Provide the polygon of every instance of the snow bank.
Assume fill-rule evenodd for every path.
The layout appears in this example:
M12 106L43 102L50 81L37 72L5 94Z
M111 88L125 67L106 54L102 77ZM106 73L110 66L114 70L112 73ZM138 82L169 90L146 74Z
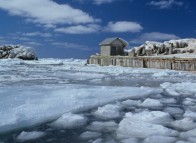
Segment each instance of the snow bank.
M35 140L42 137L46 135L46 133L38 131L26 132L25 131L21 132L17 137L17 140L21 142L33 140Z

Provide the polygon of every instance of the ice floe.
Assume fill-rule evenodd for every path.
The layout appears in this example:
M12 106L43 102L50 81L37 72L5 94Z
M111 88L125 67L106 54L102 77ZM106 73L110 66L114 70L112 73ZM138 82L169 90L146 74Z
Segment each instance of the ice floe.
M131 137L142 138L146 138L153 135L166 136L177 136L178 134L178 132L174 130L167 128L161 125L145 122L143 121L131 120L128 118L124 118L120 123L118 128L117 133L118 138L127 138Z
M148 108L161 108L163 105L159 100L155 99L148 98L144 100L140 105L140 106Z
M175 137L171 137L159 136L149 136L151 137L147 137L143 142L144 143L158 143L156 142L161 143L173 143L177 140L176 139Z
M194 122L195 121L189 118L184 118L180 120L176 120L172 122L171 121L171 126L176 129L179 130L186 131L196 128L196 123Z
M22 132L17 136L17 140L21 142L33 140L35 140L39 138L43 137L47 134L46 133L38 131L35 131L27 132L24 131Z
M53 122L49 124L49 125L53 127L67 129L71 129L78 128L83 126L87 123L87 119L83 116L82 115L78 115L70 113L69 113L62 115L60 118Z
M99 132L112 132L116 130L118 126L118 124L113 121L109 121L103 122L99 121L95 121L88 126L87 127L88 130Z
M83 133L79 136L83 139L95 139L101 136L101 133L95 132L87 131Z
M122 116L120 112L120 107L117 105L108 104L102 107L98 107L97 112L96 110L93 114L97 117L103 119L113 119L118 118Z

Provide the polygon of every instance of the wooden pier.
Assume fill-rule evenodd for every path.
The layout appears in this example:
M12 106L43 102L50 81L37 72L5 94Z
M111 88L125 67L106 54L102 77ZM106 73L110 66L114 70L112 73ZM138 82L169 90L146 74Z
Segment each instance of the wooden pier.
M174 55L170 56L143 56L139 57L121 56L100 56L92 55L88 61L89 64L97 64L103 66L107 66L111 65L116 66L130 67L143 68L149 68L168 69L173 70L192 71L196 71L196 55L190 56L179 57Z

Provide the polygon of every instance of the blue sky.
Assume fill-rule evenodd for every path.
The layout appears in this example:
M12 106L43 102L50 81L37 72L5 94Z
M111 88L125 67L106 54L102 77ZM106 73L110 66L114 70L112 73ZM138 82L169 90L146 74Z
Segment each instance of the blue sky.
M187 38L195 38L196 30L196 0L65 0L0 0L0 15L1 19L0 26L0 45L9 44L18 44L33 47L40 58L87 58L92 54L99 52L99 42L108 37L120 37L129 42L129 46L132 47L136 45L141 45L145 40L156 41L164 41L172 39Z

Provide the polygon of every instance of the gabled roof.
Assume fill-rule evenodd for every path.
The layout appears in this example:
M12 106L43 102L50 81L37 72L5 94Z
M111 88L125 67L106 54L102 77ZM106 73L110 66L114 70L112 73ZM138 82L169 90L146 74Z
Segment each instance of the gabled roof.
M104 40L99 44L100 46L104 45L108 45L112 44L113 41L118 40L124 45L124 47L128 46L128 42L120 38L116 37L114 38L107 38Z

